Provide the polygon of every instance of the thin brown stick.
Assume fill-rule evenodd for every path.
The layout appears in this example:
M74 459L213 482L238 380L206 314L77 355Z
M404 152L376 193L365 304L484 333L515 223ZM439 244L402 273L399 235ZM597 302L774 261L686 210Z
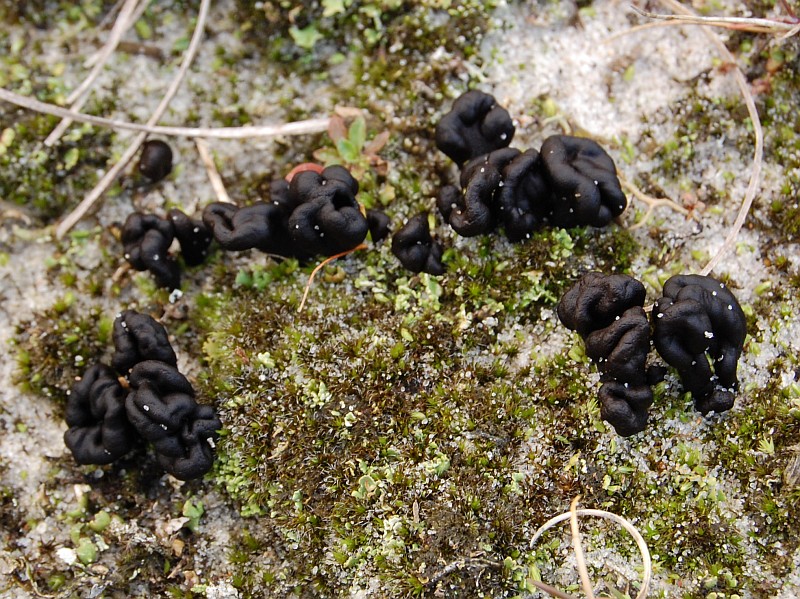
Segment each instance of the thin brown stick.
M202 138L196 138L195 143L201 159L205 167L211 185L219 202L228 203L234 203L228 194L213 158L210 153L207 142Z
M643 192L636 186L627 180L622 176L618 175L622 187L631 193L634 197L648 206L646 213L638 222L627 228L631 231L645 226L656 207L666 206L679 213L691 218L697 219L696 214L668 198L656 198L648 195Z
M81 113L14 93L0 87L0 100L37 112L113 129L119 129L168 136L194 138L198 137L220 139L237 140L253 138L297 135L319 133L327 130L330 122L330 118L321 118L298 121L277 125L206 128L198 127L158 126L105 118Z
M327 258L315 267L310 275L306 284L302 299L297 311L299 314L303 309L313 280L316 275L324 266L337 259L357 251L368 248L366 244L363 243L355 247Z
M56 228L56 237L60 238L76 224L115 181L117 177L136 153L146 137L146 133L138 133L118 162L111 168L83 200ZM191 41L176 75L156 108L146 123L153 126L161 117L166 110L184 78L199 48L203 35L210 5L210 0L202 0Z
M532 579L528 579L528 581L535 586L540 590L549 594L550 595L559 599L578 599L573 596L567 593L549 585L543 582Z
M72 111L79 111L88 99L90 88L102 71L128 28L133 24L131 17L140 0L126 0L111 31L108 39L97 55L98 57L91 71L81 84L70 93L66 100ZM72 119L64 117L43 142L47 146L53 146L72 123Z
M595 509L576 509L575 513L577 517L588 516L599 517L615 522L627 531L634 538L643 560L642 586L635 599L645 599L649 592L649 587L652 577L652 562L648 547L641 534L630 521L614 513ZM551 518L536 531L530 542L530 547L534 546L544 533L558 524L571 518L571 511Z
M577 515L577 505L581 496L577 495L572 501L570 507L570 523L573 545L573 550L575 554L577 567L583 591L588 599L595 599L595 598L581 542L581 537Z
M634 11L643 16L652 19L662 21L669 24L711 26L751 32L768 33L776 34L790 32L796 27L797 23L789 23L772 19L743 17L707 17L699 16L689 12L682 14L659 14L643 10L635 6L630 6ZM677 12L683 12L681 9L672 8Z
M734 57L721 40L709 27L703 27L704 32L716 46L725 61L732 65L732 72L745 102L754 130L755 145L750 180L740 208L736 218L723 244L717 252L700 272L701 275L707 275L712 272L722 259L734 246L739 233L745 221L755 197L758 187L763 158L763 132L758 112L747 82ZM691 11L674 0L659 0L674 11L689 15L694 15Z

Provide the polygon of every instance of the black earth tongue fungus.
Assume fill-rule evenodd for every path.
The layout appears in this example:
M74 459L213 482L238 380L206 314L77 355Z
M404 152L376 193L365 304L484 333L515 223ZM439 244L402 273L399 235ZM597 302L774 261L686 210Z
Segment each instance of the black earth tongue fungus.
M390 218L382 210L376 209L368 209L366 212L366 217L371 238L374 243L379 242L388 236L390 232Z
M650 326L644 311L645 289L640 282L625 275L605 275L592 271L584 276L561 297L557 310L559 318L565 326L578 332L584 341L587 354L600 369L602 385L598 393L602 418L610 423L621 436L629 436L645 430L648 418L648 410L653 400L652 389L648 386L646 364L650 346Z
M178 240L185 264L189 266L195 266L204 262L208 254L208 249L213 237L209 229L200 219L191 218L178 208L168 211L168 217L172 222L175 236Z
M405 268L416 273L424 272L437 276L444 274L445 268L441 261L442 253L442 246L431 237L427 214L421 213L409 219L405 225L393 235L392 240L391 250Z
M717 413L728 410L733 406L735 393L738 388L737 367L747 333L745 315L734 295L727 286L710 276L694 275L676 275L666 281L661 298L656 301L651 317L654 329L654 345L663 359L678 370L684 388L692 394L697 410L704 414L713 411Z
M455 100L450 112L444 115L436 127L435 138L438 149L444 153L460 166L468 160L507 146L511 143L516 129L508 112L497 104L493 96L473 89L465 93Z
M288 220L288 230L296 246L311 254L331 256L353 249L363 242L369 230L368 222L355 198L358 188L358 183L343 166L332 166L326 168L320 173L313 171L305 171L295 174L289 186L289 193L297 204Z
M115 373L110 367L98 363L89 367L80 380L73 385L68 398L65 414L65 419L69 428L64 435L64 441L78 463L102 465L111 463L131 450L137 437L133 428L127 420L125 405L127 392L120 383Z
M440 212L447 213L447 221L457 233L467 237L490 233L495 227L500 212L496 197L504 184L502 170L511 160L520 155L519 149L503 148L469 161L462 169L460 179L462 190L461 198L456 199L450 197L451 192L447 187L442 190L438 203Z
M159 140L148 140L143 144L138 165L139 172L153 182L157 182L163 179L171 172L172 168L173 153L170 147L166 142Z
M162 468L176 478L184 481L201 477L211 469L214 459L214 448L222 425L213 408L208 405L198 405L193 415L179 430L177 435L183 448L182 452L176 456L172 456L157 452L157 459Z
M137 363L149 360L156 360L174 367L177 365L177 357L169 341L166 329L149 315L140 313L133 310L127 310L120 313L116 318L113 325L112 337L115 348L115 352L112 358L112 364L115 370L121 374L126 375Z
M589 226L603 227L624 211L627 205L627 199L622 191L613 160L596 142L590 139L556 134L546 139L540 151L544 174L552 194L548 218L552 224L561 227Z
M213 409L209 406L201 406L196 402L191 384L176 368L162 362L150 360L141 362L134 367L129 378L132 391L126 399L126 412L130 422L142 438L153 444L159 462L165 470L177 478L187 480L200 477L212 467L214 456L214 447L221 424Z
M548 212L551 193L543 172L542 162L539 154L535 149L530 149L512 159L502 170L503 185L496 195L496 203L500 212L499 217L509 241L516 242L531 238L531 234L541 226Z
M297 205L292 195L289 190L289 182L284 178L273 180L270 184L270 203L281 209L285 216L288 217Z
M168 251L174 237L174 229L171 221L152 214L133 212L127 217L121 232L121 238L124 248L124 256L134 269L141 271L147 270L153 274L158 285L172 289L180 288L180 268Z
M203 221L210 230L217 243L226 251L243 251L255 249L268 253L283 256L294 256L294 249L288 233L285 211L280 207L272 203L259 202L250 206L238 208L230 204L216 202L206 206L203 212Z

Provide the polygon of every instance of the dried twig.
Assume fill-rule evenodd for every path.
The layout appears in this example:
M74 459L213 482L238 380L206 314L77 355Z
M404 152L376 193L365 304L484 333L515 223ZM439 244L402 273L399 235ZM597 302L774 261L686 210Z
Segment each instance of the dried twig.
M755 143L752 167L749 183L736 218L723 244L717 252L700 272L701 275L708 275L719 263L728 251L734 247L739 232L744 223L757 191L763 158L763 132L758 112L747 82L734 57L721 40L710 28L704 26L703 31L717 47L724 60L732 66L731 70L739 87L748 110L754 132ZM668 6L673 10L688 15L694 15L691 11L674 0L661 0L662 3Z
M136 153L146 137L146 133L138 133L118 162L111 168L75 209L56 227L56 237L60 238L73 227L106 191ZM202 0L196 22L195 28L188 48L185 53L179 69L162 99L146 123L153 126L162 116L180 86L199 47L203 34L209 10L210 0Z
M158 126L105 118L81 113L14 93L0 87L0 99L15 105L41 113L109 128L134 131L150 134L179 137L196 138L200 137L207 138L236 140L265 137L286 136L325 132L329 126L330 118L311 119L276 125L206 128L198 127Z
M66 103L70 105L70 109L78 112L88 99L90 88L102 71L110 57L116 48L121 38L132 23L131 17L137 5L140 0L126 0L111 31L108 40L98 53L94 66L87 77L83 81L66 99ZM43 143L47 146L53 146L73 121L69 118L65 118L53 129Z
M219 202L234 204L227 192L221 177L216 167L214 160L210 153L206 140L197 137L195 144L201 159L206 169L208 178L217 198Z
M367 245L363 243L353 248L329 257L324 260L314 268L307 281L301 301L297 311L299 314L303 310L312 282L316 275L324 266L337 259L359 250L367 249Z
M430 587L435 585L453 572L458 570L462 570L473 567L476 567L499 569L503 567L503 563L497 561L484 558L479 558L461 558L447 565L427 582L426 586Z
M581 581L582 588L588 599L595 599L591 581L589 575L581 542L581 538L577 515L577 505L580 499L580 494L572 500L570 507L570 523L573 545L573 549L576 557L577 567Z
M654 209L662 206L666 206L673 210L690 218L697 218L694 212L687 209L679 204L668 198L656 198L648 195L643 192L637 187L622 176L618 175L621 185L637 199L644 203L648 206L646 213L638 222L628 228L630 230L634 230L642 227L646 225Z
M549 520L537 530L530 542L530 547L534 546L544 533L556 525L569 519L585 516L599 517L615 522L627 531L634 538L643 560L642 586L635 599L643 599L647 597L652 576L652 562L648 547L642 536L632 523L626 519L613 513L602 510L590 509L576 509L576 498L573 502L570 511L559 515ZM563 593L552 595L564 599L574 599ZM539 585L537 581L529 580L537 587L550 592ZM575 548L579 544L574 544Z
M661 14L649 12L632 5L631 8L640 15L671 25L694 25L711 26L756 33L789 34L795 35L798 26L798 22L787 22L771 19L743 17L706 17L695 15L691 13L677 14Z

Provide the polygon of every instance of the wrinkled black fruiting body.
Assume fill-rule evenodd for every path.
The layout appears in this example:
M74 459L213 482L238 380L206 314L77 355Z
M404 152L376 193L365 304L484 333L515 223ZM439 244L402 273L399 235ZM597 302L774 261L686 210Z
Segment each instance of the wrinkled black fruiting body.
M513 158L503 169L503 185L496 195L496 201L499 211L499 217L509 241L516 242L528 239L533 232L540 227L546 216L551 195L545 178L539 153L532 148Z
M154 182L160 181L170 173L172 168L173 153L169 145L163 141L159 140L149 140L143 144L138 166L140 173L149 179Z
M155 360L163 362L174 367L177 363L177 357L169 341L167 332L163 326L148 315L139 313L133 310L126 310L119 314L114 321L112 336L115 348L115 352L112 358L112 364L115 370L122 374L127 374L137 363L148 360Z
M366 216L367 221L371 238L374 243L380 242L382 240L387 237L390 232L390 218L383 211L376 209L368 209Z
M437 147L459 165L473 158L507 146L511 143L515 132L515 128L508 112L497 104L493 96L473 89L465 93L455 100L450 112L444 115L436 127L435 136Z
M628 201L621 189L613 160L597 143L590 139L556 134L545 140L540 151L544 174L552 195L548 217L551 223L561 227L589 226L602 227L624 211Z
M712 277L697 275L678 275L670 278L664 285L663 296L656 303L652 314L655 347L664 360L678 370L684 388L692 394L697 410L704 414L713 411L719 413L733 407L735 393L738 387L737 367L746 336L746 319L738 301L727 287Z
M605 275L593 272L585 275L561 298L557 308L558 317L564 325L578 332L584 340L587 354L600 369L602 385L598 394L602 418L610 423L621 436L630 436L645 429L648 417L647 411L654 398L647 381L646 361L650 346L649 324L643 308L645 290L641 282L624 275Z
M66 405L65 419L69 429L65 432L64 440L78 464L108 464L121 457L131 450L136 438L135 432L127 420L125 408L126 392L118 380L113 370L106 365L97 363L88 368L81 379L73 385Z
M127 217L121 232L121 240L123 244L125 257L134 269L141 271L147 270L152 273L160 286L175 289L180 286L180 268L168 251L174 237L174 231L171 221L152 214L145 214L138 212L133 212Z
M186 265L195 266L204 262L208 254L208 249L213 237L207 226L200 220L191 218L179 209L173 209L169 211L168 216L173 225L174 234L180 245L183 258Z
M368 222L355 198L358 191L358 183L343 166L329 166L320 173L305 171L295 174L289 186L289 195L296 205L288 220L289 233L296 245L308 253L330 256L352 249L363 242L369 229Z
M424 272L434 275L443 275L445 270L441 261L442 253L442 248L431 236L426 213L422 213L410 218L404 226L393 235L391 250L405 268L415 273Z
M206 206L203 212L203 221L210 229L214 238L220 246L229 251L241 251L257 249L267 253L283 256L290 256L295 253L287 231L286 217L282 208L272 203L259 202L250 206L238 208L232 204L222 203L213 203Z
M212 467L214 456L214 446L221 423L210 406L199 406L194 398L194 391L190 383L176 368L159 361L145 361L137 364L130 373L129 379L132 390L126 401L126 410L129 421L140 435L152 444L158 455L159 462L165 470L177 478L184 480L200 477Z
M496 196L504 185L502 170L515 158L521 154L517 149L504 148L471 160L463 167L460 179L463 195L449 213L448 222L457 233L467 237L490 233L495 227L500 211Z

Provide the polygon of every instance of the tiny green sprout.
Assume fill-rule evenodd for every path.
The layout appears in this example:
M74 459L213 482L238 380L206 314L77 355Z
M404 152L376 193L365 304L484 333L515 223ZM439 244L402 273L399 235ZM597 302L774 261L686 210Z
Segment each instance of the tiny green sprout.
M182 510L182 515L190 520L185 525L186 528L193 532L197 529L201 517L204 513L204 508L203 503L199 501L195 503L191 499L187 499L184 504Z
M295 26L290 27L289 32L290 35L297 46L305 50L312 50L317 42L321 40L323 36L312 23L306 27L301 29Z
M93 543L88 539L85 538L81 539L76 548L76 554L83 565L88 565L96 561L98 556L98 550L94 543Z
M772 457L775 453L775 446L773 438L766 435L759 440L758 449L762 452Z
M99 512L95 515L93 519L88 525L91 530L97 533L101 532L107 528L111 521L109 513L104 510Z

